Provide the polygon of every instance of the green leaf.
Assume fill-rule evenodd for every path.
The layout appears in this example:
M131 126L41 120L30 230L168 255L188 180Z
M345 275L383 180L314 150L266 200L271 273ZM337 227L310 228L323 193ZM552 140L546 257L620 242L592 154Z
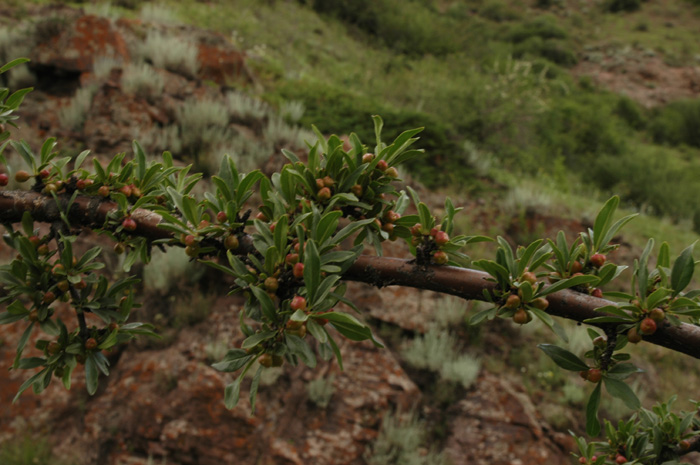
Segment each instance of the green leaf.
M14 369L18 368L20 359L25 346L27 342L32 330L34 326L34 322L32 322L26 329L22 335L18 343L16 351L16 355L12 366Z
M216 363L212 364L212 367L219 371L226 372L234 372L241 368L252 359L255 355L248 354L246 350L240 349L231 349L222 360Z
M49 368L47 367L42 370L28 379L21 385L12 402L13 404L17 400L24 391L37 381L43 377Z
M240 396L240 387L243 376L242 373L234 382L230 384L225 387L225 397L224 399L225 407L230 410L234 408L237 404L239 400Z
M291 353L299 357L301 361L311 368L315 367L317 363L314 353L308 344L301 338L295 335L285 334L285 341Z
M590 275L581 275L561 280L549 286L544 288L537 296L540 297L548 295L561 290L573 287L584 284L598 282L598 277Z
M259 343L272 338L277 334L275 331L266 331L257 333L249 337L244 340L241 346L242 349L248 349L257 346Z
M324 328L320 325L313 319L308 319L306 326L310 334L322 344L328 341L328 335Z
M85 365L86 387L89 395L94 395L97 390L99 373L98 368L96 361L94 357L94 353L91 352L87 354Z
M607 376L621 380L626 378L632 374L641 372L645 371L630 363L619 363L607 371Z
M250 286L249 290L250 289L254 295L256 299L260 302L262 311L265 317L272 322L276 321L277 318L276 307L274 303L266 291L256 286Z
M597 250L604 244L601 242L611 223L612 218L620 200L618 196L613 196L607 201L598 214L595 221L593 231L594 249Z
M251 406L251 415L255 414L255 405L258 388L260 382L261 376L263 370L263 366L259 366L253 378L249 394L249 398Z
M589 369L588 365L576 355L558 346L550 344L539 344L538 347L542 350L559 366L564 369L571 371L581 371Z
M7 63L1 67L0 68L0 74L7 72L10 69L21 64L31 61L27 58L21 57L23 58L17 58Z
M592 393L587 404L586 411L586 431L589 436L594 437L599 436L601 428L598 418L598 412L601 396L601 383L598 383Z
M624 382L614 378L605 376L603 378L607 392L611 395L622 400L628 408L635 410L640 409L641 404L638 398L631 388Z
M306 247L304 253L304 266L303 275L304 281L307 291L307 297L310 302L315 302L314 298L319 285L321 276L320 275L321 270L319 253L315 241L309 239L306 243Z
M383 345L374 339L370 329L352 316L341 312L331 312L323 315L323 317L329 320L335 329L348 339L356 341L362 341L370 338L376 347L383 347Z
M694 273L694 269L695 265L693 256L692 254L695 243L683 250L683 251L675 261L673 265L671 276L671 286L674 292L673 293L674 296L680 293L690 282Z

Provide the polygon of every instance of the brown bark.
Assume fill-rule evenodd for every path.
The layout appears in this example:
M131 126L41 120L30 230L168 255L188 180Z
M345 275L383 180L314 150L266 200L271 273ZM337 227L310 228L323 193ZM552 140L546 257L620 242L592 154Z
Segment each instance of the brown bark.
M345 274L344 279L366 283L380 287L394 285L424 289L454 295L469 300L484 300L483 289L493 289L494 283L487 280L488 274L475 270L445 266L419 266L407 260L372 256L361 256ZM20 222L24 211L30 211L35 221L46 222L60 221L59 211L53 198L33 192L19 191L0 192L0 223ZM565 290L551 294L547 297L550 303L547 313L580 322L596 316L602 316L594 309L615 303L570 290ZM645 341L700 359L700 327L688 324L682 324L676 327L667 324L659 327L654 335L644 337ZM70 221L76 225L95 228L103 227L108 214L117 208L115 203L94 197L78 196L74 202L68 215ZM137 229L133 234L155 239L171 238L173 233L157 227L162 217L150 211L138 210L130 215L137 223ZM59 201L67 203L69 197L61 196ZM248 240L241 248L249 249L251 244Z

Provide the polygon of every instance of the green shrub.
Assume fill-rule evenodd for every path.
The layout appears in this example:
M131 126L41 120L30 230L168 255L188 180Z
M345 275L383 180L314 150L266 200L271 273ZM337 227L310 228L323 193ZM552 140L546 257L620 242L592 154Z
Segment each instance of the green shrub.
M351 24L362 32L378 39L386 46L401 53L420 55L428 53L440 55L459 50L462 42L457 23L447 16L441 15L418 0L313 0L313 8L320 13L332 15L347 23Z
M488 2L480 8L479 15L487 19L498 22L510 21L519 19L520 17L519 13L501 1L496 0Z
M67 465L67 461L57 459L53 454L50 444L44 439L25 436L25 438L9 440L0 445L0 463L3 465Z
M562 66L569 67L576 65L578 62L578 58L575 52L569 49L567 43L563 41L554 39L544 39L538 36L533 36L515 45L513 56L516 58L524 58L541 57Z
M329 378L320 377L309 382L307 386L307 391L309 400L319 407L325 409L330 403L330 401L335 391L334 382L335 377L332 374Z
M630 128L637 130L643 129L646 125L646 118L642 108L638 103L626 96L621 96L618 101L615 110L615 114L621 118Z
M700 99L693 99L673 102L657 110L652 117L650 124L650 131L655 142L676 145L684 144L695 147L700 147Z
M643 0L608 0L604 6L607 11L615 13L618 12L631 12L639 10L641 7Z
M542 39L566 39L568 36L566 30L559 26L556 19L548 15L544 15L527 22L519 24L513 27L507 37L511 42L522 42L532 37L538 37Z

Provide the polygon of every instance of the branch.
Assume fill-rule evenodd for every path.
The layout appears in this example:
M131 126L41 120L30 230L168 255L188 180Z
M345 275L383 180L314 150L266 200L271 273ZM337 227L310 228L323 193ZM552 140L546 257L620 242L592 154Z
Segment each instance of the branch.
M395 285L435 291L460 297L469 300L485 300L483 290L493 290L496 284L488 280L489 274L475 270L445 266L419 266L407 260L372 256L361 256L344 275L344 279L371 284L379 287ZM30 211L35 221L48 222L60 221L59 210L53 198L33 192L19 191L0 192L0 223L20 222L24 211ZM548 295L549 305L547 313L579 322L602 315L595 309L617 303L569 290L565 290ZM645 341L700 359L700 327L684 323L675 327L668 324L659 327L652 336L644 336ZM109 213L118 209L116 203L95 197L77 196L68 214L69 220L77 225L94 228L102 228ZM172 233L157 227L162 218L155 213L144 210L136 210L130 215L138 224L133 234L153 239L173 238ZM67 204L68 196L64 195L58 199ZM242 248L244 252L251 247L244 242ZM600 324L601 328L611 327L611 324Z

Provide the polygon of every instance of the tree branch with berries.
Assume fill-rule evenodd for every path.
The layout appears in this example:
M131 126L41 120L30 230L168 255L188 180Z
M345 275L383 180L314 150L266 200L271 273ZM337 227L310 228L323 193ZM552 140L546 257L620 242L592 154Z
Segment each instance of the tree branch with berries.
M603 389L638 412L638 416L616 428L606 421L604 425L609 442L597 443L578 438L580 463L661 463L698 449L700 422L694 412L674 414L667 403L645 411L626 379L640 371L622 349L645 340L700 359L700 291L688 290L694 271L693 246L686 248L672 263L668 244L662 244L652 265L653 239L633 266L630 293L601 291L627 268L610 262L607 255L618 246L610 242L633 216L614 220L619 198L613 197L602 208L592 229L582 232L571 243L561 231L554 240L541 240L513 248L505 239L455 233L454 216L461 210L446 198L443 217L438 218L410 187L397 191L398 166L423 153L412 148L421 129L406 130L389 144L382 141L382 119L374 116L376 140L371 148L352 133L348 141L318 133L305 161L283 149L289 163L268 178L258 170L242 174L227 156L203 197L192 193L203 177L177 165L167 151L159 161L150 161L137 141L133 145L133 158L119 153L105 165L85 151L75 157L59 158L54 138L47 139L36 154L26 142L11 140L7 131L0 134L1 151L10 145L30 169L0 174L0 185L31 182L29 190L0 191L0 222L6 227L5 242L18 253L14 261L0 268L0 323L23 328L12 369L34 370L15 397L30 387L39 394L57 377L69 389L75 367L84 363L88 394L95 394L100 375L109 375L109 361L103 353L140 335L155 336L152 325L129 321L136 302L134 276L112 281L102 273L101 250L98 246L77 257L72 244L88 229L111 238L127 274L136 262L149 263L152 248L183 247L187 255L231 277L233 290L246 296L238 318L245 340L212 366L217 370L239 374L225 389L225 406L232 409L239 401L241 385L247 373L254 372L248 396L253 410L260 377L265 368L286 364L316 366L318 358L337 361L342 369L342 354L335 339L368 340L381 347L346 292L346 281L360 281L379 287L395 285L426 289L491 304L470 318L473 325L504 317L522 326L537 318L564 341L568 336L553 316L587 323L592 346L583 359L552 343L538 346L561 368L577 372L594 386L586 408L587 433L594 438L602 431L597 412ZM12 94L0 91L0 123L12 124L26 89ZM472 260L463 252L466 245L490 240L496 244L495 259ZM410 260L382 257L384 241L403 241L414 258ZM77 323L67 324L56 311L56 300L70 303ZM40 356L23 356L31 334L38 329L48 337L34 344ZM49 233L41 237L37 223L51 224ZM17 60L0 69L3 73L23 60ZM341 303L356 312L338 310Z

